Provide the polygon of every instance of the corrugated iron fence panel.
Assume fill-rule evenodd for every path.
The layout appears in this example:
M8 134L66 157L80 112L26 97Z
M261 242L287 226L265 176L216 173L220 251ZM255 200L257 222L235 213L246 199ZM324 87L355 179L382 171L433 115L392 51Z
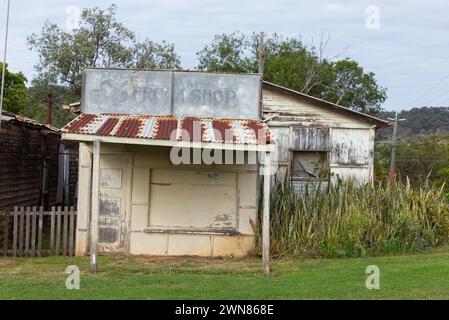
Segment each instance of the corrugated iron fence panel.
M74 256L75 241L76 219L77 213L74 207L69 207L52 207L50 211L44 211L42 207L15 207L13 212L6 213L4 212L0 213L0 218L2 231L3 251L3 256L24 257L37 257L55 255Z

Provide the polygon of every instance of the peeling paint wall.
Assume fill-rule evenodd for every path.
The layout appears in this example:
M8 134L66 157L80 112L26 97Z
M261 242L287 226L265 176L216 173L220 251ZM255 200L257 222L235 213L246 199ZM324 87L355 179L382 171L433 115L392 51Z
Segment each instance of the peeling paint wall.
M267 124L270 128L277 143L278 149L278 165L277 176L280 181L284 181L285 175L289 174L292 158L292 150L315 151L329 151L329 166L331 181L335 181L339 178L344 179L352 179L360 183L366 183L371 181L373 176L373 165L374 139L375 129L370 125L340 113L296 99L290 96L284 95L272 90L263 89L264 109L264 118L268 120Z
M247 254L254 246L254 227L257 217L257 166L245 164L235 165L182 165L178 166L171 164L169 157L170 148L164 147L101 144L102 160L107 155L124 153L132 155L132 173L128 183L123 177L121 181L123 190L128 190L130 195L129 200L120 199L120 207L129 210L126 223L129 245L125 251L134 254L165 255L192 255L215 256L231 255L238 256ZM84 254L88 247L88 218L90 207L81 204L80 216L77 235L77 254ZM84 159L80 183L86 184L90 183L90 159L90 146L83 144L83 152L79 153ZM114 217L118 204L110 194L100 202L101 209ZM110 171L104 171L103 183L109 186L117 186L120 180ZM120 169L120 165L115 165L114 169ZM125 170L126 164L121 169Z
M308 151L320 151L329 150L330 146L329 141L329 128L323 127L307 127L293 126L291 128L290 139L291 137L290 147L295 150Z

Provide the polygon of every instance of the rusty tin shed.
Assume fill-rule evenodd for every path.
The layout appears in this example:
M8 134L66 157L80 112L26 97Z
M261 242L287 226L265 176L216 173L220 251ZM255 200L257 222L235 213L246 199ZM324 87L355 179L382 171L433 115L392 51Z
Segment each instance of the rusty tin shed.
M272 137L268 127L261 119L260 102L261 81L259 74L214 74L198 72L97 69L85 69L83 76L83 91L80 115L63 128L63 139L79 141L79 188L76 253L80 255L98 252L124 252L134 254L223 256L228 255L245 255L254 247L254 226L257 222L258 154L268 155L273 149Z

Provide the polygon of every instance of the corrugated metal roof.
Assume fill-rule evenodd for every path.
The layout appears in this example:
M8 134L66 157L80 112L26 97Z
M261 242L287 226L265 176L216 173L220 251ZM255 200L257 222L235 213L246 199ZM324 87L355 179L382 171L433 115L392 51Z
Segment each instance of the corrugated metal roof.
M204 118L186 117L139 115L110 114L82 114L62 128L62 132L103 136L145 138L159 140L168 140L225 143L248 144L269 144L272 140L272 136L268 127L264 122L253 120L229 119Z
M39 127L43 127L50 130L55 132L59 132L60 131L58 128L44 124L32 119L26 117L21 115L15 114L11 112L4 110L2 110L1 119L1 121L10 121L14 120L22 123Z

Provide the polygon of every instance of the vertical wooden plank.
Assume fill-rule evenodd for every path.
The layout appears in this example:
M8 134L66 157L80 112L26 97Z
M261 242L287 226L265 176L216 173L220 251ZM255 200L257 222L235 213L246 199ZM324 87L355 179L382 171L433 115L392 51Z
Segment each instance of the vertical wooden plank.
M75 231L74 222L74 206L70 207L70 220L68 238L69 236L69 255L72 256L74 255L74 229Z
M43 208L42 205L39 209L39 213L38 230L38 237L37 241L38 241L37 253L40 258L42 255L42 242L43 224L43 219L44 217L43 212Z
M25 237L25 248L24 252L26 257L28 257L30 254L30 226L31 208L29 207L27 207L26 212L26 218Z
M3 255L6 257L8 254L9 236L9 218L10 214L9 210L6 210L5 212L4 221L4 225L3 236L4 240L3 249Z
M67 243L68 237L67 239L68 223L68 217L69 219L68 211L68 207L66 206L64 207L64 211L63 218L64 216L63 225L63 234L62 255L65 256L67 255Z
M18 217L19 211L17 207L14 208L13 225L13 257L16 257L17 255L18 229Z
M270 201L270 191L271 179L270 168L271 164L270 157L270 152L266 152L264 162L264 179L263 210L263 219L262 230L263 252L263 271L265 275L268 275L270 271L270 267L269 263L270 259Z
M31 220L32 220L31 227L31 257L34 257L36 252L35 250L36 246L36 230L37 224L36 226L37 218L37 208L33 206L33 210Z
M51 208L50 219L50 255L55 255L55 207L53 207Z
M90 256L91 269L92 273L96 273L98 271L97 258L98 231L99 202L99 195L100 155L100 141L93 141L93 154L92 177L92 185L91 208L91 218L90 231L91 235Z
M55 255L59 256L60 255L60 251L61 233L61 222L62 214L61 207L58 207L57 210L56 217L57 219L56 232L55 236L56 240Z
M25 213L25 209L26 208L22 207L20 209L20 215L19 234L19 245L18 254L20 257L23 256L24 250L23 243L24 245L24 227Z

